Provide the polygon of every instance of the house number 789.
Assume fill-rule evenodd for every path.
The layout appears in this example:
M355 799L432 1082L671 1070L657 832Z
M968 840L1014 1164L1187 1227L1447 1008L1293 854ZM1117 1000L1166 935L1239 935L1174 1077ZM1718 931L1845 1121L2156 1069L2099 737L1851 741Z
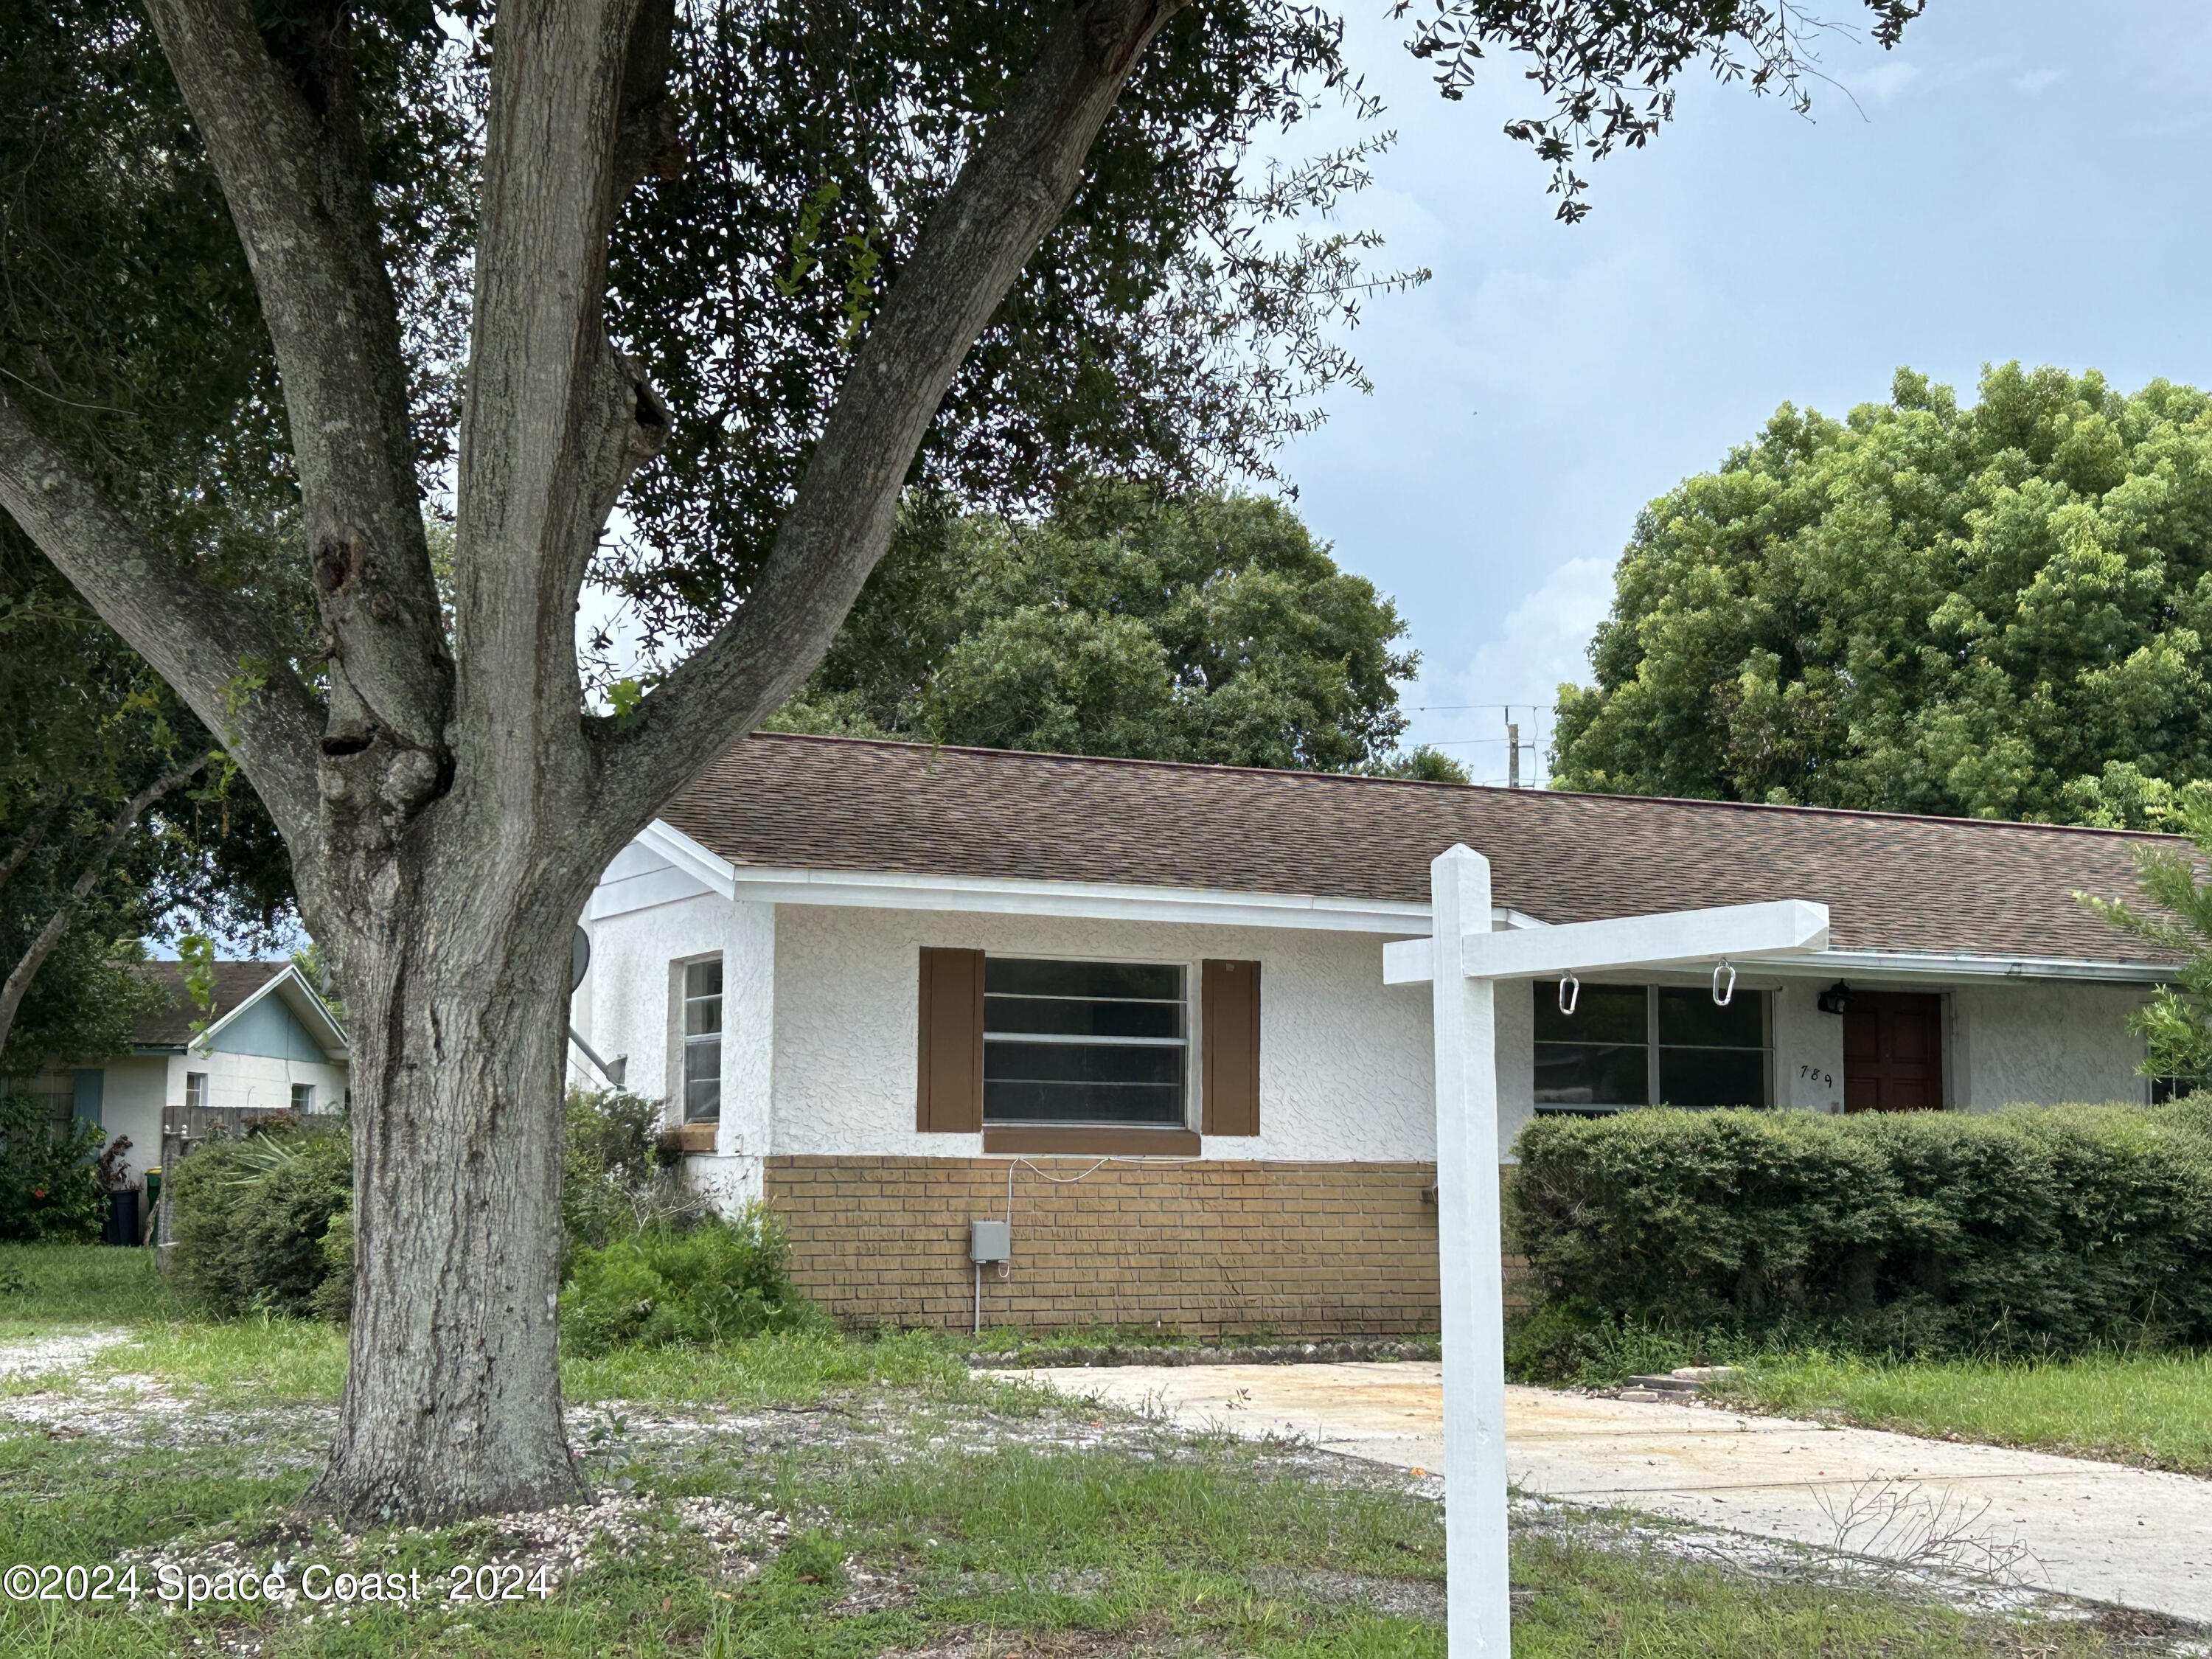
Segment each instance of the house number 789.
M1801 1079L1810 1081L1826 1088L1832 1088L1834 1080L1832 1074L1827 1073L1811 1065L1801 1065L1799 1073Z

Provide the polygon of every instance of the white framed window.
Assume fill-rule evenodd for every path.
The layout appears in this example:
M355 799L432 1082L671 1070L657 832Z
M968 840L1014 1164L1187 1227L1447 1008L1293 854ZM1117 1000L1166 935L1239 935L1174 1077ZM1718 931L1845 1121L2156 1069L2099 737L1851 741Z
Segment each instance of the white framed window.
M309 1114L315 1111L315 1086L311 1084L293 1083L290 1086L291 1109L296 1113Z
M207 1109L210 1104L208 1073L189 1073L185 1074L185 1105L189 1109Z
M683 1064L684 1114L686 1122L719 1120L722 1044L723 962L720 957L686 964L683 975Z
M1187 969L1182 965L988 956L985 960L983 1121L987 1126L1183 1127L1187 1121L1189 1032Z
M1555 981L1534 981L1534 1100L1538 1113L1605 1113L1630 1106L1765 1107L1771 1103L1771 1011L1767 993L1737 990L1727 1007L1716 1004L1707 987L1582 985L1571 1015L1560 1012Z

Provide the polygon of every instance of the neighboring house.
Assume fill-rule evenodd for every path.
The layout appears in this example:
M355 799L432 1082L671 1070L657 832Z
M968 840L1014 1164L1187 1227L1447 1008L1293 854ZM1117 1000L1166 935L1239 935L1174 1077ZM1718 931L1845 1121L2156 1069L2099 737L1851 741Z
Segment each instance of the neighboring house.
M2125 1023L2166 966L2075 898L2132 893L2136 852L2159 838L2070 828L1616 797L765 735L738 744L614 860L586 910L593 963L573 1003L579 1034L684 1125L692 1180L726 1202L764 1195L790 1225L798 1279L841 1316L910 1324L962 1324L976 1315L968 1223L1012 1218L1012 1263L983 1272L984 1320L1385 1332L1432 1327L1437 1312L1430 990L1382 983L1383 943L1428 933L1428 862L1455 842L1491 860L1497 925L1516 928L1794 896L1831 908L1832 948L1803 963L1745 964L1723 1008L1707 971L1501 985L1496 1028L1502 1146L1537 1113L1725 1104L1829 1112L2145 1098L2142 1042Z
M319 1112L343 1110L348 1085L348 1045L344 1030L295 963L285 962L222 962L213 964L212 1011L204 1010L189 995L181 963L150 961L134 969L168 994L166 1006L137 1019L128 1053L71 1067L49 1067L32 1086L52 1101L58 1119L72 1115L99 1123L112 1139L127 1135L133 1145L124 1160L134 1178L159 1161L163 1109L185 1106Z

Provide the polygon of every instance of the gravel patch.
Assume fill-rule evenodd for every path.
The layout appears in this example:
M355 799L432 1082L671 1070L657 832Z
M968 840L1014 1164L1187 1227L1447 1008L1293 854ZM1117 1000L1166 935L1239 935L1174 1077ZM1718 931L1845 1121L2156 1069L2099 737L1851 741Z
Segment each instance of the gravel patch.
M106 1329L27 1341L0 1343L0 1380L26 1377L51 1371L77 1372L100 1351L131 1339L133 1333L125 1329Z

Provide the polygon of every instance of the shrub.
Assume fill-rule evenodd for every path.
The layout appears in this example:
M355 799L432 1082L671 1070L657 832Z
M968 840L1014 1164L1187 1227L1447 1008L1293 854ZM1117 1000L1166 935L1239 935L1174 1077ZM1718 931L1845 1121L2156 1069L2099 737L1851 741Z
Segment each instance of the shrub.
M599 1355L618 1345L652 1346L706 1342L808 1327L821 1317L788 1279L788 1242L780 1222L764 1206L754 1203L734 1219L702 1221L684 1230L658 1224L598 1248L576 1250L562 1300L563 1340L579 1354Z
M1536 1120L1517 1141L1520 1166L1507 1189L1507 1225L1537 1277L1542 1302L1516 1336L1515 1357L1524 1370L1559 1374L1629 1349L1664 1347L1655 1330L1703 1351L1790 1334L1842 1348L1901 1353L2077 1352L2097 1345L2212 1341L2212 1107L2199 1099L2166 1108L2020 1108L1990 1115L1915 1114L1835 1118L1788 1112L1655 1110Z
M617 1238L656 1225L678 1226L708 1213L699 1199L682 1190L660 1152L659 1105L621 1091L595 1091L571 1088L567 1097L562 1205L568 1251L605 1247Z
M57 1132L45 1102L27 1097L0 1097L0 1241L82 1242L99 1237L105 1211L105 1190L96 1161L104 1136L99 1126L73 1119L66 1131Z
M268 1124L246 1138L204 1145L178 1165L169 1188L175 1269L179 1287L190 1298L218 1315L264 1310L302 1317L329 1310L332 1304L324 1287L336 1271L349 1300L349 1248L342 1264L335 1261L325 1241L337 1220L349 1218L351 1174L349 1137L342 1132L278 1122Z
M701 1199L679 1188L657 1153L658 1107L631 1094L571 1091L567 1101L562 1217L566 1235L564 1334L574 1348L597 1354L618 1343L690 1342L797 1328L817 1317L787 1276L787 1242L773 1216L756 1205L733 1223L718 1222ZM172 1223L179 1287L198 1304L221 1315L260 1310L344 1322L351 1314L355 1246L349 1137L277 1121L240 1140L212 1142L182 1162L172 1181Z

